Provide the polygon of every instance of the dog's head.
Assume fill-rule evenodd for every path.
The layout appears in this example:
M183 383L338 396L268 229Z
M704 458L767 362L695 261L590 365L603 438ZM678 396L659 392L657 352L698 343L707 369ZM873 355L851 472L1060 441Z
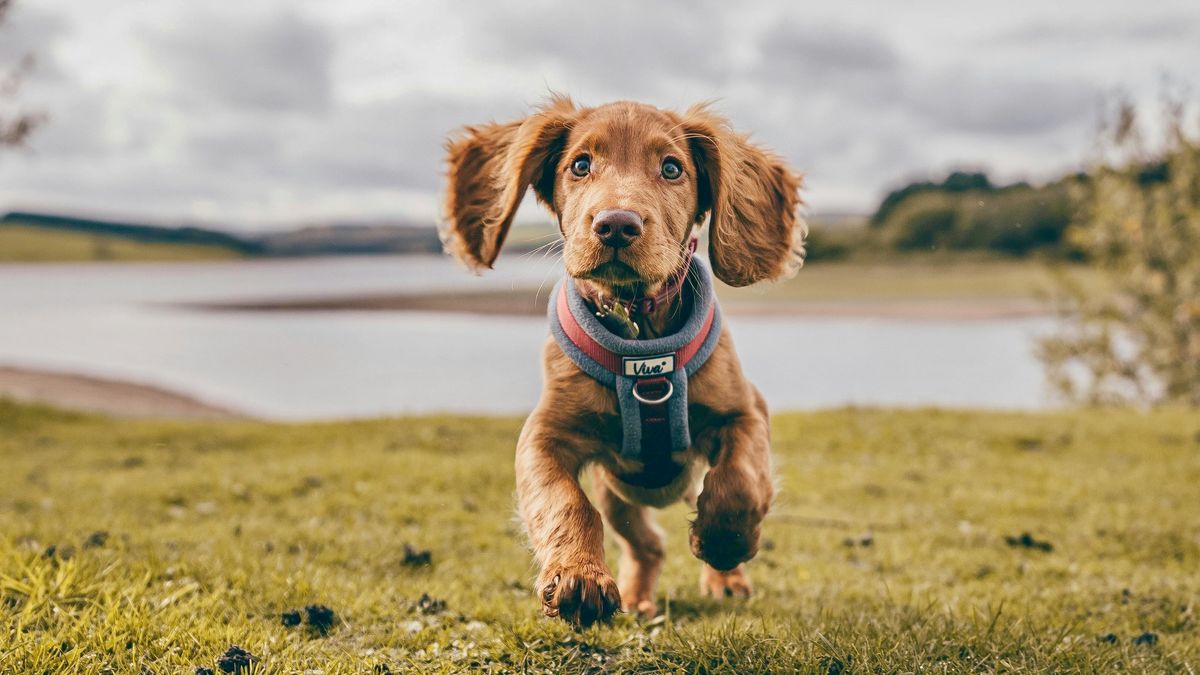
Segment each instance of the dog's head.
M805 226L796 213L800 180L777 156L751 143L702 105L682 115L635 102L618 102L594 108L577 108L569 99L558 96L523 120L468 127L448 143L449 181L444 238L448 250L474 269L492 267L527 188L532 187L539 201L554 213L565 241L564 264L570 276L591 281L616 294L652 291L682 266L689 237L710 213L710 258L715 275L732 286L791 275L803 263Z

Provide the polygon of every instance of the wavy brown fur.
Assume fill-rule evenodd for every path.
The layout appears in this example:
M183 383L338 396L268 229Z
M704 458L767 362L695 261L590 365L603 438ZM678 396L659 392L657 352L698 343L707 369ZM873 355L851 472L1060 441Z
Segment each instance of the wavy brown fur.
M797 215L800 180L777 156L751 143L703 105L682 115L627 100L582 110L565 97L555 97L524 120L471 126L448 144L447 249L475 270L493 265L523 194L530 188L557 219L564 238L564 266L588 298L653 291L680 269L689 237L711 215L710 255L715 275L734 286L783 277L795 271L803 260L805 227ZM756 555L763 520L773 500L768 410L764 399L743 374L727 327L723 327L717 346L705 364L688 379L689 424L695 443L674 459L690 468L663 488L638 488L616 478L642 470L641 462L620 456L621 428L615 393L584 373L548 338L543 355L544 389L518 440L515 465L519 512L540 570L535 587L544 613L582 627L607 618L619 607L650 617L656 612L655 587L663 559L661 536L650 509L682 498L697 510L689 532L692 551L701 561L702 590L718 598L749 595L751 587L744 563ZM629 245L615 250L591 230L596 214L609 208L636 212L645 224ZM638 319L643 337L669 333L683 318L679 298ZM604 558L604 522L610 525L621 551L619 575L615 580ZM596 506L579 485L579 475L588 464L594 467ZM668 179L660 167L669 159L681 165L681 175ZM591 168L580 176L571 171L573 161L587 157Z

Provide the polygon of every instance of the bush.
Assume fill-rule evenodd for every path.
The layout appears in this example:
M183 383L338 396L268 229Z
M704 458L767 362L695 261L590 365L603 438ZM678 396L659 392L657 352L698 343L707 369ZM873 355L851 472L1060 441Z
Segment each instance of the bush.
M934 248L990 250L1010 255L1026 255L1036 250L1047 250L1062 255L1072 255L1072 251L1064 245L1064 233L1071 220L1073 206L1070 186L1077 181L1072 178L1044 187L1033 187L1023 183L996 189L955 192L926 190L912 193L891 208L888 216L878 229L889 246L901 250L930 249Z
M896 207L883 228L885 241L892 247L901 250L915 250L935 248L953 241L958 215L957 198L940 192L923 192L909 197Z
M962 199L960 203L962 224L959 229L959 238L953 244L960 248L989 249L1012 255L1025 255L1037 249L1060 249L1064 233L1072 219L1073 206L1068 188L1063 182L1041 188L1019 185L988 195L980 195Z
M888 220L895 208L915 195L932 192L939 193L955 193L969 191L988 191L994 189L990 180L985 173L956 171L951 173L940 183L925 181L911 183L888 194L870 219L870 225L879 226Z
M1066 235L1108 282L1102 291L1077 283L1063 275L1057 307L1067 326L1062 333L1040 342L1040 356L1054 385L1068 397L1095 404L1133 402L1150 404L1173 403L1200 406L1200 139L1194 130L1188 131L1183 106L1167 105L1165 140L1156 151L1146 150L1132 106L1122 105L1115 126L1102 145L1108 161L1098 161L1089 182L1081 184L1083 210Z

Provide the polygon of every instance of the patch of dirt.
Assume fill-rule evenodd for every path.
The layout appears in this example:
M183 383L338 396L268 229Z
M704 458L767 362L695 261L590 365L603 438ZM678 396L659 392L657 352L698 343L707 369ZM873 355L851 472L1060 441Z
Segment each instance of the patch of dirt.
M1050 542L1036 539L1028 532L1024 532L1019 536L1005 536L1005 542L1011 547L1037 550L1048 553L1053 551L1054 546Z
M203 402L189 396L154 386L112 379L57 372L11 367L0 367L0 395L26 401L38 402L66 408L106 414L119 417L187 419L225 419L243 417L232 410Z
M306 623L313 629L322 634L326 634L329 630L336 623L337 619L335 612L330 608L326 606L317 604L309 604L304 609Z
M70 560L75 554L75 549L71 544L65 545L51 545L43 552L43 557L50 559Z
M403 565L409 567L422 567L431 565L432 559L432 551L425 549L417 549L405 542L404 547L404 556L402 560Z
M108 532L104 531L97 531L90 534L85 540L82 547L86 549L93 548L101 548L105 546L108 540L109 536Z
M438 614L446 610L446 600L433 598L427 594L423 594L414 607L419 613L427 615Z
M1133 643L1136 646L1152 646L1156 645L1159 639L1157 634L1150 632L1145 632L1134 638Z
M217 661L217 666L222 672L229 673L240 673L248 671L252 668L254 664L260 661L259 658L237 645L232 645L228 649Z
M283 612L280 616L280 623L286 627L295 627L303 623L316 634L326 635L337 622L337 616L333 609L327 606L319 604L308 604L301 610L290 610Z
M1019 437L1015 439L1015 444L1018 449L1027 452L1035 452L1044 450L1044 444L1041 438L1033 437Z
M324 481L321 477L313 475L309 475L304 477L300 483L292 491L295 496L302 497L319 488L324 485Z
M825 669L826 675L843 675L843 673L849 672L849 667L847 663L837 658L825 656L819 662L820 666ZM847 661L853 660L848 658Z
M874 538L873 533L868 532L857 537L848 537L843 540L843 545L847 547L857 547L868 548L874 545Z

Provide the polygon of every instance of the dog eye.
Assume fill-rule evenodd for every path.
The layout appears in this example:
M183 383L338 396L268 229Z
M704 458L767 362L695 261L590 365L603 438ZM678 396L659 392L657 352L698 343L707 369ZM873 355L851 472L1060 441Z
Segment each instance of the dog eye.
M590 172L590 159L586 156L580 156L574 160L571 166L571 173L577 177L586 177Z
M662 177L668 180L676 180L682 175L683 171L681 164L677 160L668 158L669 159L664 160L661 166L661 173Z

